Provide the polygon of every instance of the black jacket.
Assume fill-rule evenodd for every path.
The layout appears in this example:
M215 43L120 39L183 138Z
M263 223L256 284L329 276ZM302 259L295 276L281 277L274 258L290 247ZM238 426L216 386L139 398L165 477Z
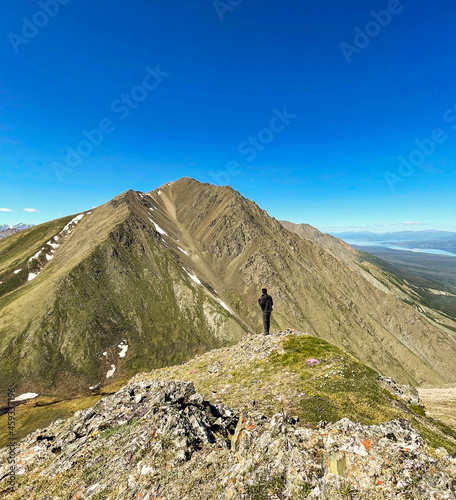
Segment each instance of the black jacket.
M263 294L258 300L258 302L263 312L272 312L273 308L273 300L271 296L267 294Z

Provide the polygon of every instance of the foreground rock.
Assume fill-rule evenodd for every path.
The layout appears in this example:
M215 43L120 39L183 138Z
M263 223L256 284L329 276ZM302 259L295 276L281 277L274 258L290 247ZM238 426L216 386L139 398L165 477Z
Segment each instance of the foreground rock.
M78 413L66 421L56 421L47 428L36 431L18 443L16 459L16 492L8 492L8 448L0 450L0 498L23 499L66 499L70 498L125 499L264 499L268 498L353 499L393 499L397 498L456 499L456 459L441 449L431 455L424 445L422 438L404 418L369 426L354 423L346 418L332 424L321 423L317 426L303 426L293 417L283 412L269 418L258 412L242 412L222 404L212 404L196 393L192 382L144 380L130 383L114 395L101 400L92 408Z

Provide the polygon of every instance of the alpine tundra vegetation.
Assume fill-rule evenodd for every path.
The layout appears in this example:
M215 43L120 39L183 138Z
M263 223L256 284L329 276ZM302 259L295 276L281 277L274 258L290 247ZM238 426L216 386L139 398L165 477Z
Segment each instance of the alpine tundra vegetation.
M99 401L92 408L77 412L71 419L57 421L30 434L17 444L17 490L7 498L53 499L76 498L119 499L265 499L269 498L314 499L452 499L456 498L456 431L426 417L414 390L381 376L338 347L298 331L289 329L269 336L246 335L235 345L210 351L181 365L138 374L118 392ZM2 449L0 477L7 473L7 449Z

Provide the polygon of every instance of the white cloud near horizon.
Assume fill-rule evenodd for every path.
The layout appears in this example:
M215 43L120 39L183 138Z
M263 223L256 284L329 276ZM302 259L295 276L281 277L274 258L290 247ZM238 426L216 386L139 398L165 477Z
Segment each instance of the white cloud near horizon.
M0 212L12 212L12 210L7 208L0 208Z
M404 222L392 224L388 224L385 226L402 226L419 225L430 225L429 223L421 222L410 222L406 221L408 222Z
M24 208L23 211L28 212L38 212L40 211L34 208Z

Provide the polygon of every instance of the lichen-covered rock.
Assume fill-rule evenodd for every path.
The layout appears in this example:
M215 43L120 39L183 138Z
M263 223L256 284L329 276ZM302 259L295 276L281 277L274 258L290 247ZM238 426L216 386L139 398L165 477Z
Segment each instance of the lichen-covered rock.
M276 414L270 418L257 411L240 411L221 404L212 404L196 392L191 382L143 380L132 382L113 395L99 401L93 408L79 412L66 421L60 420L31 434L17 444L17 491L10 492L6 481L8 472L7 449L0 450L0 498L41 500L78 498L109 499L267 499L289 498L330 499L348 498L357 499L456 499L456 459L444 454L445 450L433 457L427 452L421 436L412 428L407 420L398 419L383 424L367 426L351 422L348 418L315 427L301 425L296 419L284 412Z
M391 378L380 375L379 378L380 383L388 390L392 392L394 395L408 404L417 405L423 407L420 400L418 390L414 387L409 385L399 384Z

